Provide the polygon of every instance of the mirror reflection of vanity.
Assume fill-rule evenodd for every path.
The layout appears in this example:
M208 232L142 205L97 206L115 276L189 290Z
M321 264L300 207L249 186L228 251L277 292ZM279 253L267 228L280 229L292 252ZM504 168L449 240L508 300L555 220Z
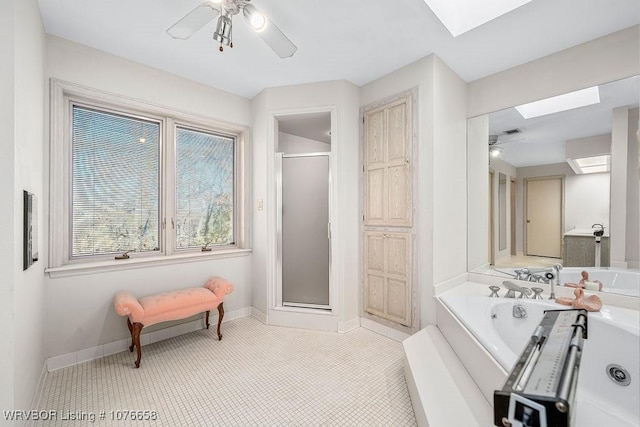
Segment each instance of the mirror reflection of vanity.
M564 265L561 282L579 283L581 270L589 271L593 280L602 276L603 290L628 295L640 296L639 254L639 176L638 137L640 75L585 89L572 94L576 101L566 97L519 106L468 119L468 160L469 228L468 271L514 278L514 270L525 267L550 267L557 263ZM624 276L630 282L618 289L612 283ZM582 102L582 106L549 113L567 107L578 101ZM608 270L605 275L599 276L601 270Z

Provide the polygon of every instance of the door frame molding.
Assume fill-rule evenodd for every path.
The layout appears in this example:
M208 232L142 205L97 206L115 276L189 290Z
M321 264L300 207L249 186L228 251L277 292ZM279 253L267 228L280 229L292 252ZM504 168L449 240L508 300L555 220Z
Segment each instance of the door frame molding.
M523 219L522 217L523 225L523 254L528 257L528 229L527 225L528 211L528 186L530 181L538 181L556 179L560 179L561 183L561 207L560 212L561 218L561 232L562 234L565 228L565 175L549 175L551 176L529 177L523 179ZM562 257L564 243L561 235L560 244L560 252Z
M337 241L336 237L339 229L339 222L337 192L332 190L338 185L337 167L338 161L337 147L338 137L338 116L337 105L325 105L316 107L287 109L275 109L268 112L267 122L268 128L266 154L268 158L267 165L267 191L265 204L267 247L266 253L267 277L267 324L295 327L303 322L306 328L322 330L337 330L339 318L343 304L344 295L337 290L341 289L341 277L336 272L345 266L338 266L341 260L331 260L332 255L337 253ZM276 147L279 133L278 120L280 116L302 115L322 112L329 112L331 117L330 174L332 178L330 190L330 209L329 216L333 230L330 245L330 302L331 310L313 308L277 306L278 269L277 265L278 255L277 205L276 200L277 191L276 172Z

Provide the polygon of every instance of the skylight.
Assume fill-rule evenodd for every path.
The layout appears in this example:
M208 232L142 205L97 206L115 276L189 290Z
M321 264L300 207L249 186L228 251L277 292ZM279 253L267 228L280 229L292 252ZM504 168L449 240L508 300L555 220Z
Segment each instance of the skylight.
M548 98L538 101L514 107L526 119L537 117L590 105L596 104L600 102L598 86L592 87Z
M602 155L600 156L596 156L573 159L568 159L567 161L576 174L584 174L605 172L609 172L610 168L610 155Z
M521 6L532 0L424 0L427 4L452 35L456 37L472 29L484 24Z

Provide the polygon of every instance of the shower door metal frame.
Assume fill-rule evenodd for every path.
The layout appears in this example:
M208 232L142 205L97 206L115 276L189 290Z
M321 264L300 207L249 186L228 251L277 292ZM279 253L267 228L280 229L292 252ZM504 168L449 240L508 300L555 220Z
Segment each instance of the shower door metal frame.
M332 223L332 185L331 162L331 152L320 152L287 154L278 151L275 155L276 202L276 225L277 247L276 258L277 256L276 281L276 307L281 308L295 308L310 309L326 311L333 311L332 304L332 233L331 225ZM315 157L328 157L328 219L327 230L329 257L329 270L328 274L329 280L328 284L329 292L329 305L283 302L282 281L282 269L283 265L282 242L283 221L282 214L282 204L283 200L282 187L282 173L283 159L288 158Z

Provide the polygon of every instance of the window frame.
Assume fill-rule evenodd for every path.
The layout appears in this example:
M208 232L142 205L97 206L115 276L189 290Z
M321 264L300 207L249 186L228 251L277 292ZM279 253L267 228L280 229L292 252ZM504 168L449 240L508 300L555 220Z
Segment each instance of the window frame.
M251 251L249 235L250 214L249 203L249 145L250 132L248 127L176 110L147 102L105 92L58 80L52 78L50 92L49 233L49 262L46 271L53 277L86 274L103 271L141 267L147 265L159 265L248 255ZM71 257L72 173L72 113L74 105L103 112L160 122L159 195L159 240L160 250L141 253L130 253L130 259L116 261L113 254ZM177 193L175 186L177 179L177 152L176 133L178 127L234 138L234 220L234 245L211 246L211 252L202 252L199 247L177 249L177 232L171 221L175 224L177 209Z

